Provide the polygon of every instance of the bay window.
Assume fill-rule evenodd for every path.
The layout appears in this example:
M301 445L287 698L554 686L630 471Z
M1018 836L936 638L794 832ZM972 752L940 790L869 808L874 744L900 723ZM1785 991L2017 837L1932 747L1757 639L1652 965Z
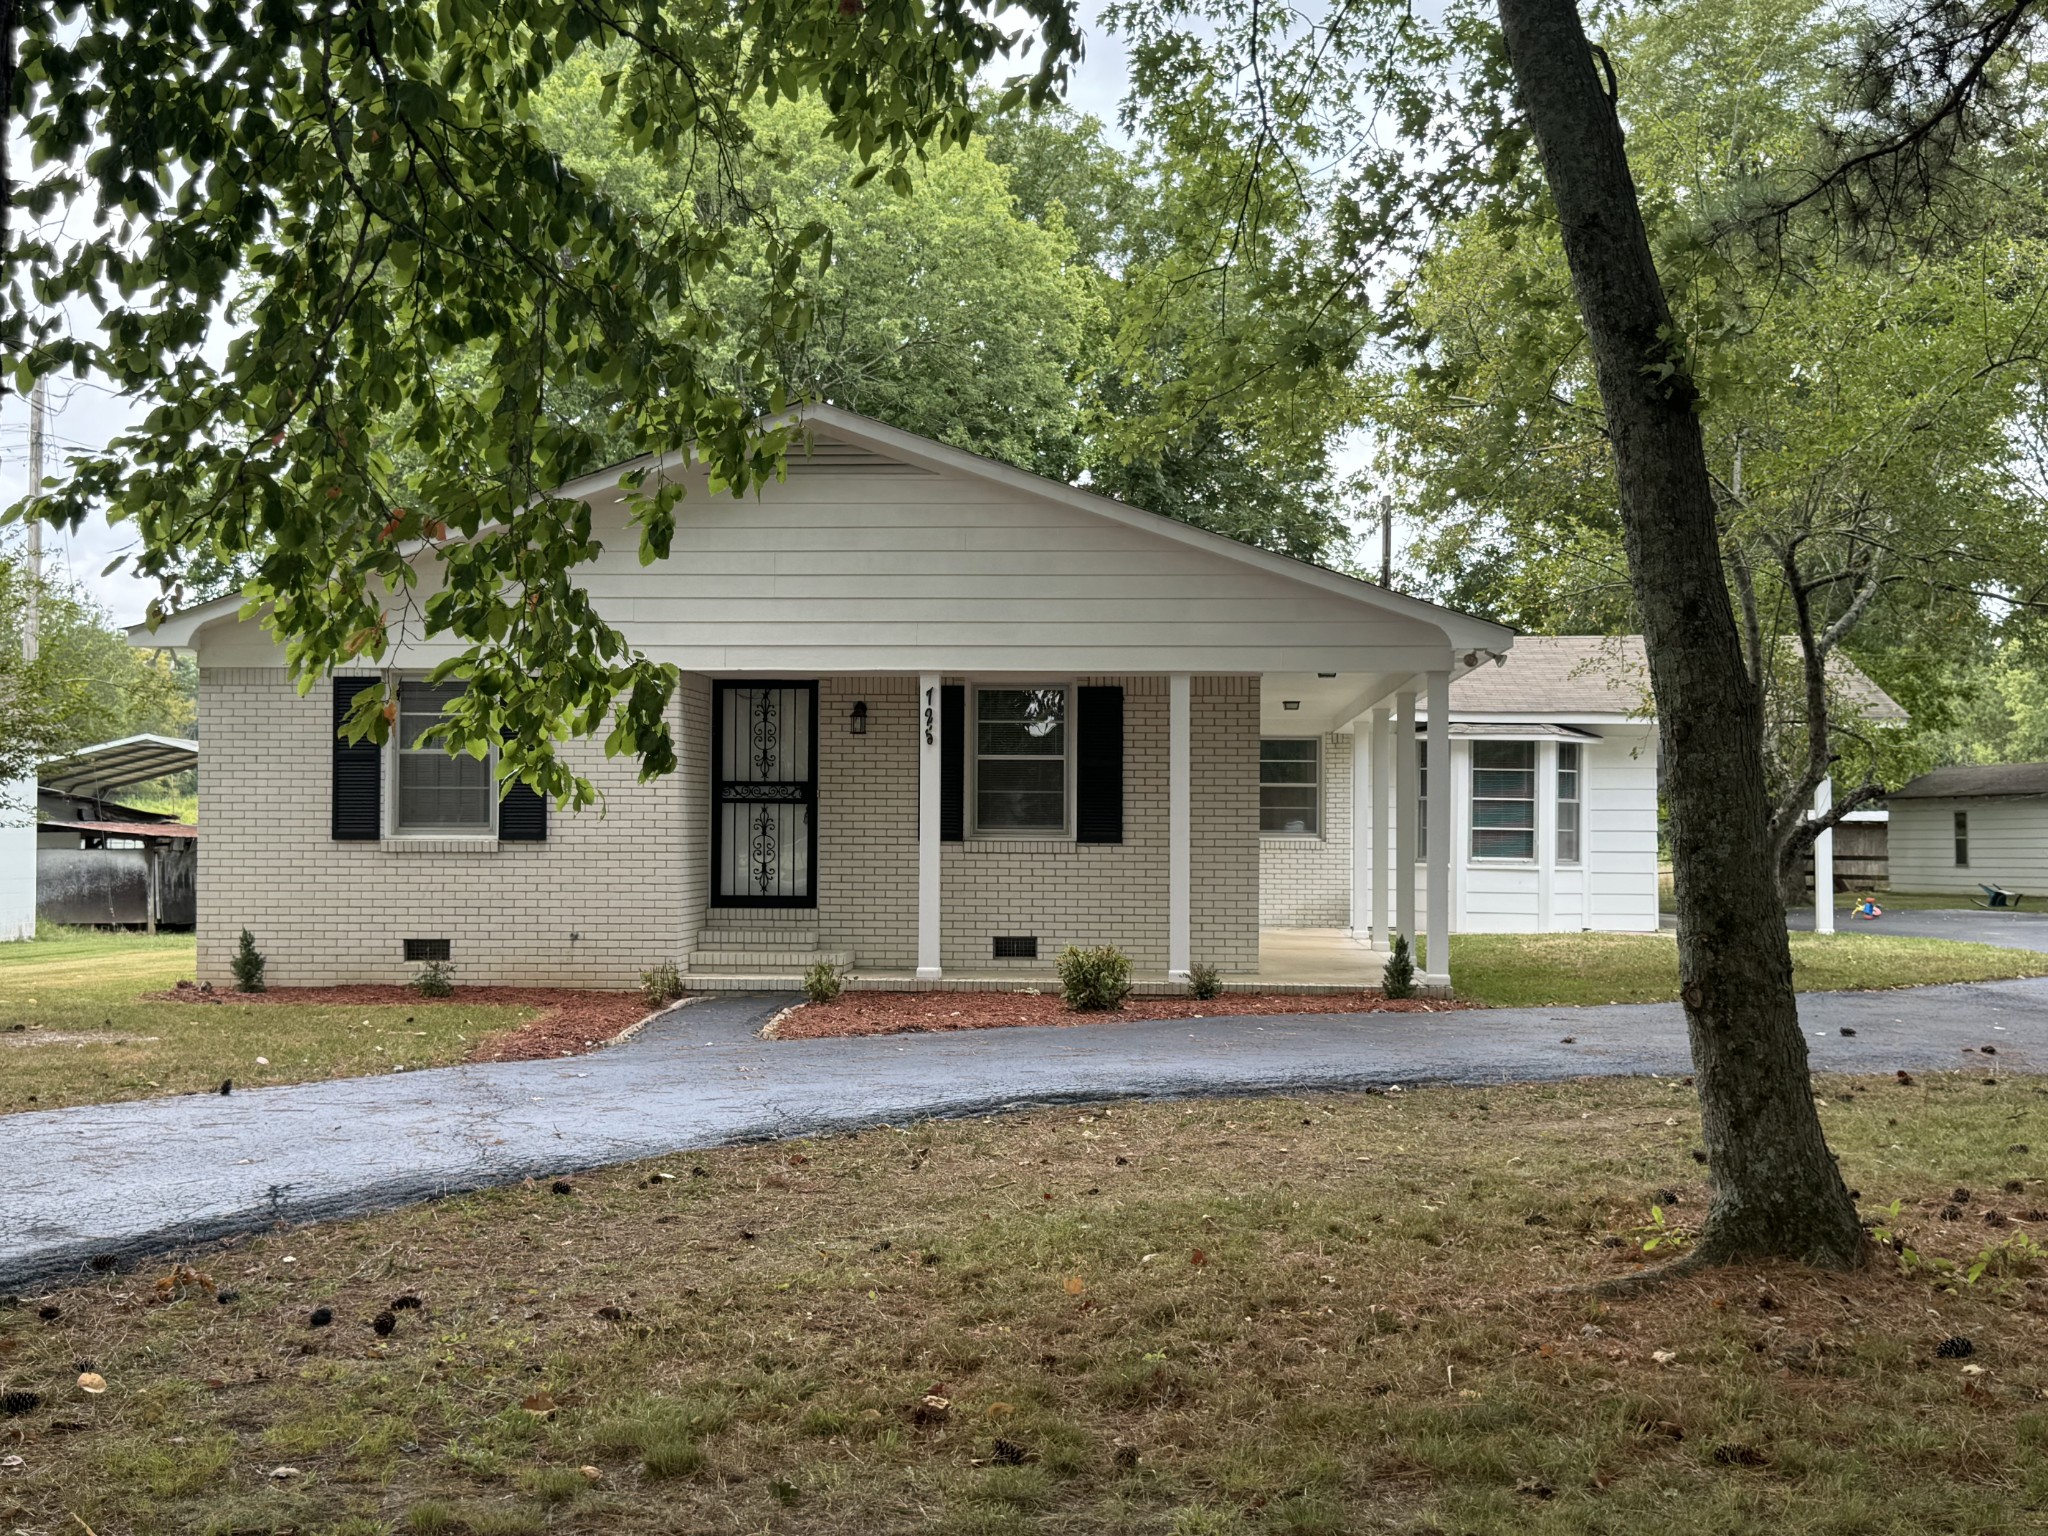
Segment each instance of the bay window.
M1476 859L1532 860L1535 855L1535 742L1525 741L1482 741L1473 742L1471 806L1472 812L1472 856Z
M1559 863L1574 864L1580 860L1581 748L1578 743L1561 743L1557 749L1557 817L1556 858Z

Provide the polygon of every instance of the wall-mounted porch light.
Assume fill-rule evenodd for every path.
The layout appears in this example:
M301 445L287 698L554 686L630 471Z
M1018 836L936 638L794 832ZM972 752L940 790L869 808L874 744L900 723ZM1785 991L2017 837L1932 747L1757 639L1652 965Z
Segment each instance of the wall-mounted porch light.
M868 704L863 700L855 703L851 711L849 727L850 734L857 736L865 735L867 731Z

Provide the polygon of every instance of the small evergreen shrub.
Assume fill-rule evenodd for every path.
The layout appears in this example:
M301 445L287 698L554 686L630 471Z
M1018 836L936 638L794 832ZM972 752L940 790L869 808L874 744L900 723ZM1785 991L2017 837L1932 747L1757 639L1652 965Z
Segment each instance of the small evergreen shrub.
M829 963L821 961L809 966L804 978L803 989L808 1000L820 1004L833 1002L841 994L843 983L842 975L837 968Z
M1223 993L1223 980L1220 972L1215 966L1205 963L1196 963L1189 971L1189 995L1196 1000L1211 1000Z
M1131 967L1128 959L1117 947L1080 948L1068 945L1059 956L1058 967L1063 1002L1070 1011L1101 1011L1118 1009L1131 989Z
M644 1000L652 1007L663 1007L684 995L681 974L672 958L642 973L641 977Z
M445 998L451 996L454 989L453 968L449 962L438 960L429 960L424 963L414 977L411 984L416 993L423 998Z
M1415 995L1415 971L1413 957L1407 937L1397 933L1393 938L1389 955L1384 967L1382 989L1388 999L1404 999Z
M259 993L266 990L264 977L266 958L256 947L252 934L245 928L240 934L239 946L230 963L238 991L246 993Z

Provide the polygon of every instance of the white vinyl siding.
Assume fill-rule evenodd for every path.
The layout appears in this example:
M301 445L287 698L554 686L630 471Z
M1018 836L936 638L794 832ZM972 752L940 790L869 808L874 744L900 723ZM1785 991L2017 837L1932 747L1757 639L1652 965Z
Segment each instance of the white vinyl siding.
M2029 896L2048 896L2048 797L1973 797L1966 800L1898 799L1891 801L1887 835L1888 885L1896 891L1980 895L1982 885L1994 885ZM1968 865L1957 864L1957 815L1966 816Z

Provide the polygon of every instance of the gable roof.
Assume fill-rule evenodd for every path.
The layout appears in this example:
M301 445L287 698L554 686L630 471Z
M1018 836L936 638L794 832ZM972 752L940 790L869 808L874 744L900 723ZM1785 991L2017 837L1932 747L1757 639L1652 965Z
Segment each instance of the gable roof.
M1950 765L1924 773L1888 795L1887 800L1969 798L2003 796L2048 796L2048 762Z
M1614 714L1649 719L1654 717L1643 636L1561 636L1521 635L1499 665L1477 667L1452 681L1451 700L1453 714ZM1829 673L1844 702L1862 719L1873 723L1907 720L1907 712L1856 665L1838 652L1830 658Z
M1584 714L1649 715L1648 676L1642 637L1522 635L1500 664L1478 667L1451 682L1450 701L1454 716L1475 713L1580 715Z
M1349 600L1382 615L1419 622L1437 629L1467 666L1512 644L1515 632L1509 627L1379 586L1355 576L1268 551L894 427L834 406L814 404L769 420L769 426L796 425L807 429L802 443L791 450L787 466L792 476L826 473L951 472L1046 502ZM587 500L618 492L626 477L647 473L696 474L699 468L688 454L645 456L601 469L558 487L556 495ZM244 600L237 593L169 616L154 631L141 624L128 630L137 645L190 646L200 626L238 614Z

